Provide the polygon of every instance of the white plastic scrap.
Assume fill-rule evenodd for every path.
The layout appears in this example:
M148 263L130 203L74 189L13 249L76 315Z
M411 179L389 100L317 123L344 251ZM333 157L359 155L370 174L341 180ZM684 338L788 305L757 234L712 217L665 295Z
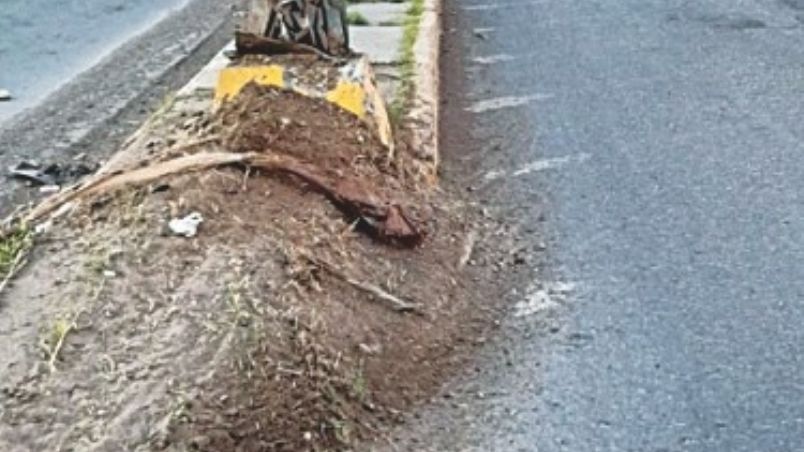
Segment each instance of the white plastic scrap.
M12 100L12 95L9 90L4 89L0 89L0 101L7 101Z
M200 212L193 212L185 217L178 219L172 219L168 225L171 231L176 235L191 238L196 236L200 225L204 220Z

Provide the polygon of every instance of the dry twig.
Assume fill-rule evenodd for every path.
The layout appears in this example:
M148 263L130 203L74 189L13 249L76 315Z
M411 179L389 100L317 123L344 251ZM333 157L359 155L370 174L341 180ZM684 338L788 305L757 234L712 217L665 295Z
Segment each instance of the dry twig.
M28 249L19 252L15 258L3 280L0 283L0 294L1 296L10 282L27 263L27 261L25 258L28 254Z
M376 285L358 280L345 273L334 265L320 258L316 258L303 253L302 256L307 260L346 282L354 287L372 295L376 298L389 304L396 312L412 312L421 313L419 305L408 302L388 292Z
M464 245L463 252L459 260L458 265L458 271L463 270L469 261L474 250L476 244L477 238L477 231L471 231L467 236L465 240Z

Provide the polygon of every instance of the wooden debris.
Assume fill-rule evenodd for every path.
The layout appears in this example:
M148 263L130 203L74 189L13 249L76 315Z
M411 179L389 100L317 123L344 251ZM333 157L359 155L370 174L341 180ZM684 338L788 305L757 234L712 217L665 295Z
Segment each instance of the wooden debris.
M201 153L156 163L152 165L127 171L121 171L99 175L84 182L75 185L47 199L33 209L22 219L25 224L32 224L54 211L63 205L81 198L109 191L129 185L141 185L166 176L182 173L199 171L219 166L246 162L252 154L237 154L222 152L214 153Z
M337 59L312 46L307 45L263 37L250 33L236 32L235 42L238 55L248 55L252 54L263 55L292 54L304 54L315 55L323 59L335 61Z
M376 285L369 283L360 281L344 272L334 265L320 258L313 257L306 254L302 254L303 257L312 263L360 290L374 296L378 300L389 304L392 309L398 312L414 312L421 313L419 306L404 300L388 292Z
M290 157L260 153L203 152L156 163L148 166L125 171L103 174L65 190L47 199L24 216L24 223L32 224L69 202L132 185L142 185L163 177L177 174L202 171L216 167L237 164L256 168L271 172L279 172L296 176L325 196L337 207L352 219L360 219L362 227L376 239L408 247L418 246L424 237L400 206L382 200L357 181L345 179L335 183L314 166L302 163Z

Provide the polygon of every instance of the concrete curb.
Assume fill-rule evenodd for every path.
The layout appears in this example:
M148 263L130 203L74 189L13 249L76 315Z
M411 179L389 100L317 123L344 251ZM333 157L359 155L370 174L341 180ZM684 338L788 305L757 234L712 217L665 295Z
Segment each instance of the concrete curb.
M432 161L437 174L440 158L438 143L439 102L440 84L439 67L441 36L441 16L442 0L425 0L423 13L421 18L419 32L414 48L415 62L415 93L410 115L415 127L413 131L413 145L423 157Z

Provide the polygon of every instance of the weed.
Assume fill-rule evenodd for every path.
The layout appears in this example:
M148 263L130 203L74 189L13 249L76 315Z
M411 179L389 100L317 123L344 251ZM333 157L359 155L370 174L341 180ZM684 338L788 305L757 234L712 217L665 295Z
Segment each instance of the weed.
M84 268L92 279L99 276L102 276L104 272L108 270L110 266L110 258L108 250L103 246L97 248L91 249L83 263Z
M361 402L365 402L368 394L367 383L364 374L362 365L354 370L351 380L351 393L352 397L353 397Z
M21 227L13 230L0 238L0 279L4 278L15 270L18 265L21 256L28 252L33 243L31 229Z
M251 323L252 313L247 299L245 295L247 283L246 278L241 278L237 281L228 283L226 287L226 300L232 319L232 325L247 326Z
M334 419L330 419L329 422L330 426L333 430L334 434L336 440L342 444L346 445L351 443L353 439L353 431L354 429L350 422L343 420Z
M77 315L69 319L60 318L55 321L48 331L42 343L42 347L45 352L51 372L53 373L57 372L56 363L67 336L77 327L76 321Z
M32 231L26 227L17 227L9 231L4 231L0 230L0 295L4 291L9 282L26 263L25 259L32 248L34 243Z
M356 11L347 13L347 24L354 26L366 26L371 24L364 15Z
M149 125L156 123L160 119L164 117L171 109L174 105L176 101L176 93L170 93L164 97L154 113L146 120L146 124Z
M411 4L406 13L403 23L403 36L400 48L400 85L392 102L389 109L389 115L392 123L397 124L402 120L408 108L409 102L415 91L415 57L414 48L419 35L420 24L422 15L424 11L424 0L412 0Z

